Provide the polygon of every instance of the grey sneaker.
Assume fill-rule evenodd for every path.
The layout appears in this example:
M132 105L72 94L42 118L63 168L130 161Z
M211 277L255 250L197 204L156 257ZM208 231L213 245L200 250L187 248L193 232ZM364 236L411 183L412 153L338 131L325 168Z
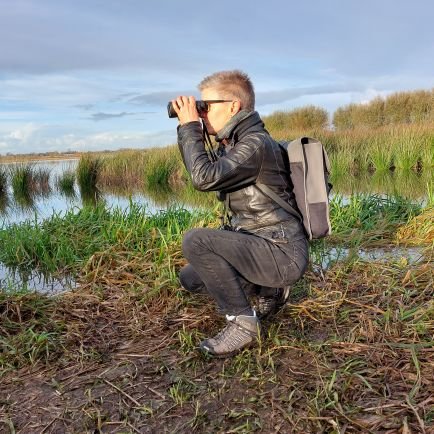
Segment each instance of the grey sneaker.
M206 339L200 343L200 348L207 353L217 357L227 357L232 355L240 350L256 343L260 335L260 323L257 316L247 316L243 315L233 316L226 315L227 320L227 324L215 337Z
M258 296L257 302L257 306L255 306L256 311L259 318L262 319L275 314L284 306L289 296L291 286L287 286L282 288L275 288L275 294L270 296Z

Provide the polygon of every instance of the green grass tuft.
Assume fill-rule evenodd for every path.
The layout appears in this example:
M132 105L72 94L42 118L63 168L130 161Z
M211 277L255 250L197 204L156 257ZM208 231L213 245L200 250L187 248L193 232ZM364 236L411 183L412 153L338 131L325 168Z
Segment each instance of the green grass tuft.
M75 194L74 186L75 184L75 175L74 171L68 170L63 172L60 176L58 176L56 180L56 185L59 192L68 197L73 197Z
M86 154L81 157L77 167L77 181L81 192L85 194L94 190L97 186L98 181L102 163L99 158L95 158L88 154Z

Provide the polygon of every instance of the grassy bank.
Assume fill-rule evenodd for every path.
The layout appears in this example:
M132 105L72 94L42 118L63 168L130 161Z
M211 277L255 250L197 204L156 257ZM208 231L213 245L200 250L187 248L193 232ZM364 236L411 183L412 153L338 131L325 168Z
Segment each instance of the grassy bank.
M395 125L371 129L363 128L340 131L334 131L326 128L300 129L290 127L284 120L286 113L276 113L264 118L266 127L277 140L290 140L305 135L315 137L322 141L330 157L333 178L347 177L348 175L363 176L374 174L378 177L391 175L407 177L414 173L431 178L434 165L434 124ZM125 186L146 187L150 189L166 187L175 188L183 187L189 183L189 178L186 172L177 145L167 147L114 153L102 158L99 173L99 181L102 186L120 187Z
M289 129L286 123L274 124L274 114L263 119L272 136L279 140L289 140L305 135L318 138L324 145L330 157L333 176L353 174L394 171L400 173L411 171L432 173L434 165L434 124L391 125L375 128L367 128L363 127L340 131L321 128L313 129Z
M102 161L102 166L100 174L100 181L102 185L109 186L117 186L130 185L148 188L149 190L167 187L175 187L184 186L187 181L187 174L183 168L182 161L178 148L175 145L162 148L147 149L140 151L129 151L121 152L106 156Z
M205 224L218 224L218 210L190 212L176 207L153 215L148 214L145 207L132 203L126 211L116 208L109 210L102 205L95 207L85 207L79 211L71 210L62 216L56 215L39 223L32 221L11 225L0 231L0 261L7 266L41 270L53 273L57 271L78 273L94 253L119 246L134 255L143 255L150 249L157 249L159 255L153 260L158 264L158 258L163 256L168 243L180 241L183 232L200 220ZM365 245L389 245L394 243L394 235L399 227L422 212L422 205L399 197L391 197L356 195L346 201L340 196L335 196L330 203L333 234L326 242L348 246Z
M199 340L218 331L223 322L207 298L193 297L180 289L176 274L183 262L180 246L182 234L191 227L216 225L216 215L175 209L149 216L144 208L133 206L127 211L88 208L35 225L22 224L0 232L0 260L11 265L51 270L67 270L74 273L80 286L72 292L57 297L3 290L0 294L0 426L6 432L292 432L428 432L433 425L433 339L434 329L432 248L434 240L431 209L400 199L359 196L345 204L337 197L332 205L333 237L312 247L316 251L343 244L349 247L417 244L425 246L424 258L414 265L398 258L395 262L365 262L353 255L318 274L311 270L294 289L290 302L273 323L266 323L266 332L259 346L227 360L209 360L197 351Z

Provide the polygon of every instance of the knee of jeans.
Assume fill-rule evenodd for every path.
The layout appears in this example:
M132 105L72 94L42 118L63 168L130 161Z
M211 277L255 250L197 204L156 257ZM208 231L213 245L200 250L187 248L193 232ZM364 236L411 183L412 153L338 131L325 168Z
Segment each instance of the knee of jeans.
M185 257L188 259L193 255L197 254L200 247L200 241L202 240L201 235L203 230L200 228L195 228L197 229L192 229L185 233L182 243L182 251Z
M178 276L180 283L183 288L187 290L191 290L190 286L189 272L189 265L185 265L180 271Z
M178 275L178 278L181 286L185 289L187 289L186 287L187 285L184 274L185 274L185 267L181 269Z

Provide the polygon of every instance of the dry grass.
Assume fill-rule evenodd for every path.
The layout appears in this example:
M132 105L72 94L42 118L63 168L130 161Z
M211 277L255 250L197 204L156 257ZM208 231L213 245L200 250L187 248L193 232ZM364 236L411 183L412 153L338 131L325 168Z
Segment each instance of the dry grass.
M309 273L296 289L290 302L273 323L267 323L267 333L258 347L227 360L207 359L196 350L201 337L217 332L222 323L207 300L187 294L171 283L170 275L155 282L155 266L145 258L131 258L127 252L114 249L94 256L88 262L81 279L81 288L49 303L46 313L49 324L60 326L58 344L47 359L4 374L0 388L0 425L5 432L114 432L235 432L356 433L432 432L434 417L434 356L433 265L429 260L415 265L369 263L337 264L323 275ZM14 319L19 327L26 328L33 317L22 307L27 305L22 298L20 305L0 305L2 315ZM174 244L167 259L178 268L184 262Z
M434 208L427 208L423 213L415 217L407 224L399 228L396 235L396 241L398 244L409 245L434 245Z
M265 333L258 346L226 360L209 359L197 350L200 340L217 332L224 323L209 299L189 294L179 288L177 273L184 262L180 247L181 234L190 227L211 225L217 220L208 214L193 216L181 210L146 218L139 208L123 213L101 209L83 211L44 224L45 231L24 227L12 234L13 241L49 241L39 254L57 270L60 263L71 264L77 271L78 289L60 296L52 297L35 294L0 292L0 431L15 433L74 433L235 432L342 433L431 433L434 427L434 280L432 234L432 215L429 208L420 214L419 207L398 199L355 197L345 206L336 199L332 204L335 233L329 242L339 246L346 244L356 250L362 246L392 245L402 230L401 242L415 238L419 243L427 241L423 259L413 264L401 258L389 261L363 262L352 254L326 270L319 267L309 271L294 289L288 304L273 321L264 323ZM15 244L9 239L2 244L17 256ZM327 250L327 244L318 243L311 248ZM76 250L64 249L80 239Z

